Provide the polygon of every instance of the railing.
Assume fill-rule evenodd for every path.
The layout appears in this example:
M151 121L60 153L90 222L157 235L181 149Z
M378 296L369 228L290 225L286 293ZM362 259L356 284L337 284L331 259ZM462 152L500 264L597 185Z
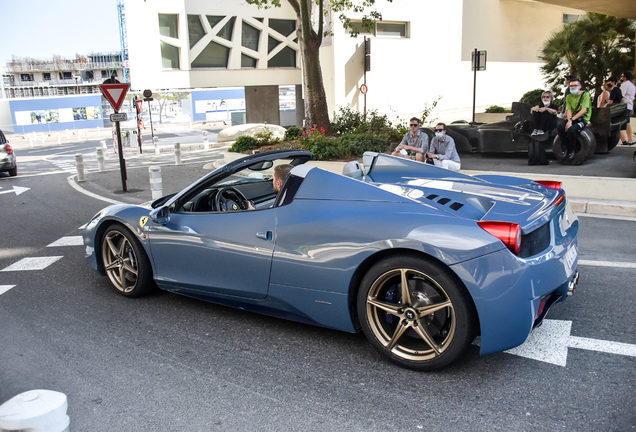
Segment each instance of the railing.
M23 81L19 83L5 83L5 88L33 87L43 87L66 86L75 86L98 85L103 83L104 78L98 78L100 79L84 80L78 80L77 83L74 79L62 80L31 81Z
M107 69L122 69L122 62L92 62L90 63L50 63L32 64L10 65L5 66L5 73L18 73L27 72L50 71L63 71L84 70Z

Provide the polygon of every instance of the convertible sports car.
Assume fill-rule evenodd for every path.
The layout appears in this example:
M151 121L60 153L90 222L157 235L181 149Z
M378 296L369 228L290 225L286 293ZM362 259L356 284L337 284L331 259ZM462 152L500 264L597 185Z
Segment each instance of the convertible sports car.
M578 279L578 221L558 183L490 175L475 177L392 156L368 152L363 157L364 170L357 161L346 164L342 175L307 164L312 153L302 150L283 150L248 156L222 166L180 192L144 205L111 205L94 216L83 231L87 259L90 266L107 277L124 296L135 297L156 287L201 299L292 320L350 332L362 330L375 348L397 364L420 371L443 367L460 357L479 334L482 354L502 351L522 344L552 306L574 292ZM277 195L271 184L275 166L286 162L294 166Z

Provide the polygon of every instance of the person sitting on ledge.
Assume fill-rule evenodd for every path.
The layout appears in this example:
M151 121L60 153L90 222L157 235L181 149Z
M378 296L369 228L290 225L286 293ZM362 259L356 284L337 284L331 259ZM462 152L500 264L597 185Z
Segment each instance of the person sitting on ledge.
M553 103L554 99L554 94L550 91L545 91L542 95L542 105L537 105L531 108L534 125L534 130L530 136L542 135L556 126L556 116L558 112L558 107Z

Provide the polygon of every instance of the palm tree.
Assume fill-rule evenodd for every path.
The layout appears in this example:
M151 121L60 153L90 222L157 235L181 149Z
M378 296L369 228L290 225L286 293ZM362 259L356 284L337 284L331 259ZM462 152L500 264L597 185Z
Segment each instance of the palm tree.
M606 77L613 75L619 77L621 71L632 69L634 64L634 52L636 25L631 20L589 12L580 19L565 26L551 35L544 44L539 57L545 64L540 68L546 78L546 82L556 94L561 94L561 88L564 75L570 74L579 77L586 88L594 90L595 100L601 94L601 87Z

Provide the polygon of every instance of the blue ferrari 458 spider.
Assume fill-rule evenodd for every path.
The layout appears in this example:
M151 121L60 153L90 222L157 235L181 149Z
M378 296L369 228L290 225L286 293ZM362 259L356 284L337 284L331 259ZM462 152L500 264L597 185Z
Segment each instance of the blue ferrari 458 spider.
M180 192L143 205L113 205L102 210L90 220L83 232L87 261L125 296L134 297L158 287L172 292L269 315L350 332L362 330L373 346L389 359L401 366L418 370L430 370L448 365L462 355L479 334L481 354L503 351L522 344L552 306L574 292L577 282L578 222L559 183L492 175L470 176L413 161L367 152L361 163L349 162L341 175L307 164L313 154L303 150L282 150L244 157L222 166ZM292 164L282 186L274 187L276 165Z

